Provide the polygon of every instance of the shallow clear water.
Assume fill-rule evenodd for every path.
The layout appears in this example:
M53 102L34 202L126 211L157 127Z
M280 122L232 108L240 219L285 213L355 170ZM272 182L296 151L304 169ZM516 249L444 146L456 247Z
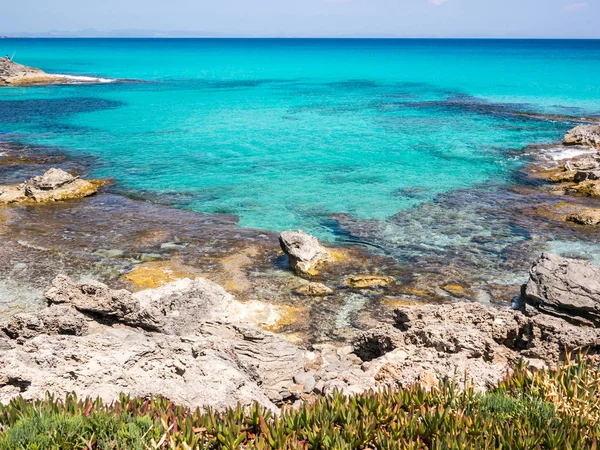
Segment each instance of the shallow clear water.
M51 72L134 80L109 84L0 89L0 131L23 141L60 147L72 154L95 157L94 176L115 178L118 190L139 192L195 211L237 213L241 225L275 230L302 228L328 240L341 233L332 215L347 214L356 219L378 219L377 229L388 223L386 234L400 232L397 213L461 188L489 189L509 183L523 159L517 149L529 144L555 142L571 125L565 122L522 117L517 112L577 116L600 115L600 41L344 40L0 40L0 52L16 53L15 60Z

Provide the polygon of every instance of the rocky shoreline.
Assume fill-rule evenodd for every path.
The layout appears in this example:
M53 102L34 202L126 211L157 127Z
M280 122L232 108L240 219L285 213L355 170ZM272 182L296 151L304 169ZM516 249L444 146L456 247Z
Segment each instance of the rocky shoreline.
M256 401L273 409L340 389L349 394L390 386L397 387L417 382L430 387L442 379L465 377L481 390L497 382L518 359L524 359L532 369L553 367L568 353L584 349L593 354L600 353L600 269L590 263L545 253L535 260L513 310L457 300L469 299L468 288L459 282L443 284L447 297L437 304L422 304L418 288L385 257L351 248L326 248L307 233L287 231L280 235L241 229L229 217L211 217L172 209L172 224L156 217L159 207L102 193L83 200L70 200L94 194L105 182L89 181L56 169L28 181L0 188L0 216L0 234L6 273L24 281L33 275L48 304L12 316L0 325L0 402L16 397L40 398L47 390L61 396L71 391L112 401L121 391L138 396L162 395L184 405L219 408ZM559 208L581 210L551 216L585 227L594 227L600 165L596 150L600 139L600 125L578 126L565 136L565 145L575 145L584 153L566 161L557 161L552 168L532 164L531 177L554 182L541 188L575 201ZM361 330L348 328L329 342L297 326L286 332L291 323L320 323L319 315L332 299L344 306L358 297L390 305L383 317L360 315ZM22 277L14 264L30 252L39 274L27 267ZM38 230L22 221L56 226L62 237L55 235L52 229ZM52 248L61 239L69 242L69 252L61 254ZM115 248L94 249L96 240L115 243ZM83 275L110 282L79 281ZM98 277L105 269L113 274ZM124 216L124 204L132 215Z

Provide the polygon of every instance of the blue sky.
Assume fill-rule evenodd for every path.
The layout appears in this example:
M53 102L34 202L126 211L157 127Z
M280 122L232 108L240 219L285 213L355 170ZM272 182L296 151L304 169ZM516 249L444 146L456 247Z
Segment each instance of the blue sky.
M88 35L104 34L111 35L113 30L147 30L137 34L241 36L340 37L346 36L397 37L563 37L600 38L600 0L167 0L106 0L93 2L84 0L18 0L4 3L0 20L0 35L11 35L20 33L39 34L54 30L63 33L83 34L79 30L95 29L101 32L84 31Z

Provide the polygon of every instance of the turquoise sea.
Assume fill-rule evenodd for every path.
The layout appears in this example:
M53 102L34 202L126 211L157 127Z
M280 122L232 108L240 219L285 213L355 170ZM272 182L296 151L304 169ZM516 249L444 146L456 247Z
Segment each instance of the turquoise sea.
M361 235L367 223L377 234L363 232L384 248L400 241L390 235L408 233L401 241L434 246L453 233L447 230L429 237L429 225L420 230L401 225L405 214L426 203L444 211L444 196L466 191L475 202L482 193L511 184L520 167L527 159L520 150L526 145L556 142L572 124L565 121L525 116L521 113L571 116L600 116L600 41L566 40L413 40L171 39L1 39L0 53L15 54L15 61L53 73L100 76L119 81L101 84L0 89L0 129L6 139L60 148L71 155L93 157L93 176L115 178L116 190L207 213L230 213L238 215L242 226L274 230L301 228L329 240ZM495 218L486 218L475 234L495 233ZM475 232L455 230L457 240Z

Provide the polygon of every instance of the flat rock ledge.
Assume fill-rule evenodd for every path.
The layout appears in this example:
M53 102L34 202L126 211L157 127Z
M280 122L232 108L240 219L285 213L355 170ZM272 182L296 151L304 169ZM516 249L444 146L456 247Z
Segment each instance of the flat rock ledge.
M220 286L205 279L184 279L153 289L132 293L126 290L114 290L101 283L90 281L78 283L63 275L57 277L46 293L49 306L34 314L17 314L8 322L0 325L0 403L20 395L27 399L42 398L47 391L59 396L73 391L79 396L98 396L108 403L123 392L136 396L163 396L185 406L223 408L255 401L270 408L310 400L338 389L349 395L386 387L405 387L417 382L429 388L446 378L471 383L483 391L503 378L517 360L524 359L533 370L555 366L569 352L585 349L591 354L600 353L600 328L579 325L592 323L589 302L597 302L595 281L599 269L582 262L544 254L534 263L525 292L527 300L519 310L490 308L477 303L460 302L451 304L406 306L396 310L392 321L361 333L351 345L315 344L309 349L303 349L273 334L241 321L244 306ZM556 297L553 290L573 290L574 299L560 298L563 305L559 315L539 305ZM581 295L584 306L571 307ZM584 318L573 322L572 316Z
M101 187L108 183L103 180L84 180L66 172L61 169L51 168L42 175L32 178L21 184L5 186L0 186L0 205L19 203L45 203L86 197L95 194Z

